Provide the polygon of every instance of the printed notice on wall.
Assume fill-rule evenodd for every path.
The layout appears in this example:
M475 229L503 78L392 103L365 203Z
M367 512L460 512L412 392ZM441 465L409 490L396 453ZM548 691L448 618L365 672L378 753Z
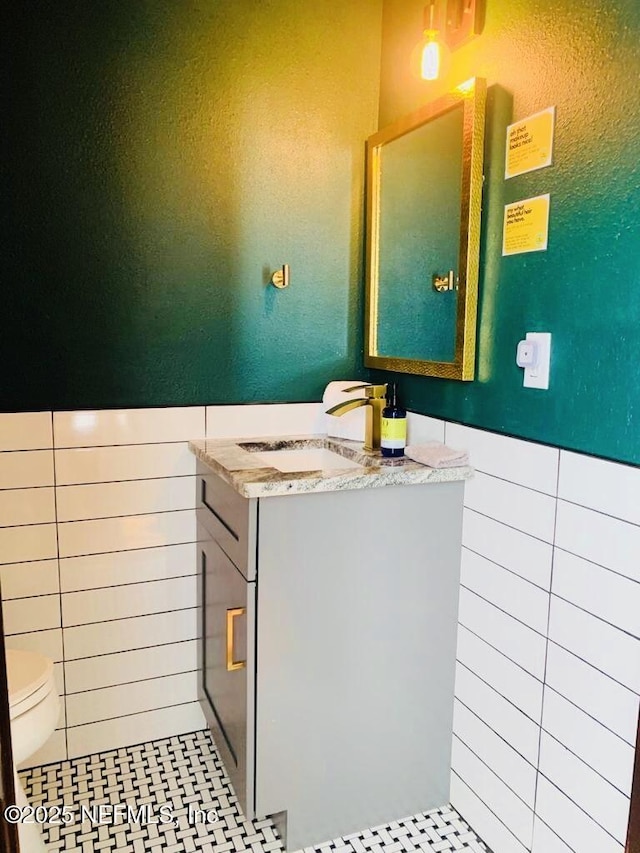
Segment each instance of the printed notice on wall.
M555 117L555 107L550 107L544 110L507 127L505 179L528 172L546 167L552 163Z
M547 250L550 201L550 195L546 194L505 205L503 231L503 256Z

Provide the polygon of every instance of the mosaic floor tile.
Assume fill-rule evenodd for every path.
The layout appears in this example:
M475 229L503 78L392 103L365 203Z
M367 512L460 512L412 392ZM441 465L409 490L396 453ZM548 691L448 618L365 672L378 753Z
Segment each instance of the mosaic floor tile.
M277 853L283 849L271 819L247 821L242 814L209 732L197 732L31 769L20 775L31 805L54 810L57 821L42 827L49 853ZM305 849L304 853L438 853L467 850L473 853L491 853L454 809L448 806Z

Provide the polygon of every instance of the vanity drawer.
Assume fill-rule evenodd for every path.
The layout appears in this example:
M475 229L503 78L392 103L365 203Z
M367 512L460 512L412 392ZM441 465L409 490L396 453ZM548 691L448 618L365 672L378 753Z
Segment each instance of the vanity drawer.
M254 536L257 501L245 498L240 495L220 477L199 466L197 481L197 514L198 520L242 573L248 581L255 579L255 540Z

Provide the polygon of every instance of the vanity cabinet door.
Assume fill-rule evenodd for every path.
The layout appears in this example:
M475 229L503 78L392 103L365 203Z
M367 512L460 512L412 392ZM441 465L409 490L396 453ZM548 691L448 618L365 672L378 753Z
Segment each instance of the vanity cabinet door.
M254 656L255 584L247 581L216 542L204 533L200 538L202 646L201 689L203 708L237 796L246 815L251 813L253 796L247 792L252 791L254 722L252 714L255 666Z

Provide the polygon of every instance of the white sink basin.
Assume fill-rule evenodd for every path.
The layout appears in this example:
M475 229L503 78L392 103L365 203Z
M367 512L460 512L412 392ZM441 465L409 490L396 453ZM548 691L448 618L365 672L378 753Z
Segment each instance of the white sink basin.
M267 467L271 467L283 472L291 472L339 470L363 468L359 464L339 454L325 448L309 447L300 449L286 449L256 452L252 455Z

